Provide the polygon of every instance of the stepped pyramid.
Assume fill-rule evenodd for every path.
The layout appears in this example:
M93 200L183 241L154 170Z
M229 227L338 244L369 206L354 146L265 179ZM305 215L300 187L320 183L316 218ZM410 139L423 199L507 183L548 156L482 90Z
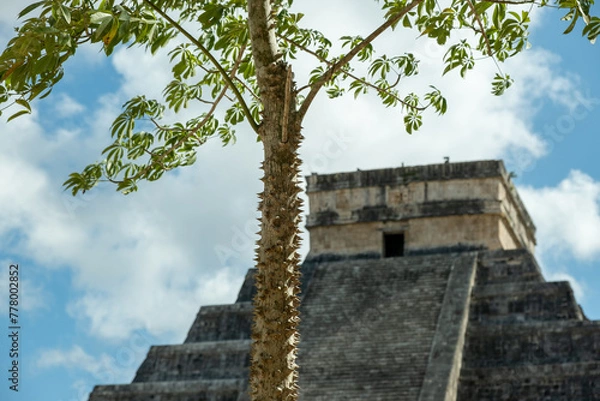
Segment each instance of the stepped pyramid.
M533 255L536 229L511 182L501 161L478 161L308 176L310 251L302 266L303 278L299 353L301 400L488 401L600 401L600 322L588 320L575 300L568 282L545 282ZM96 386L89 401L247 401L253 286L251 269L234 304L201 307L183 345L152 346L131 384Z

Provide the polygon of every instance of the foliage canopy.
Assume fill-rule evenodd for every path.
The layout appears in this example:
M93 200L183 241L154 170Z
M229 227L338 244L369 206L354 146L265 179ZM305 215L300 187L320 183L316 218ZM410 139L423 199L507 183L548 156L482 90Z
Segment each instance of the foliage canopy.
M80 173L73 173L64 184L74 192L89 190L101 180L113 182L124 193L135 191L140 180L157 180L165 171L194 163L197 147L216 136L226 145L235 141L235 125L247 120L255 131L261 123L261 103L247 21L247 0L42 0L28 6L18 15L25 20L0 57L0 102L21 107L8 120L31 112L30 101L50 95L53 87L63 76L63 65L85 43L99 43L108 57L120 46L142 46L152 53L167 47L172 69L172 80L164 89L162 99L150 99L141 94L125 103L122 112L114 121L111 132L114 142L102 152L104 159L88 166ZM303 13L292 11L292 0L272 1L273 28L283 62L292 62L301 51L314 55L315 65L308 81L295 92L301 119L321 86L332 99L349 92L357 97L374 90L385 107L401 106L404 110L403 121L408 134L418 130L422 123L422 110L432 108L441 115L447 111L447 102L438 89L432 86L423 94L401 93L402 82L419 73L419 60L411 53L393 55L377 54L372 42L382 31L414 29L448 48L443 58L445 65L444 74L456 69L463 77L482 56L501 62L526 49L531 8L549 6L566 10L563 20L570 22L564 33L571 32L580 18L584 23L582 34L594 43L600 32L600 19L589 15L592 1L584 0L533 1L419 0L377 0L385 14L384 22L367 37L347 35L338 39L344 53L332 53L332 40L316 30L302 26ZM162 120L166 111L175 113L191 106L203 111L189 120L166 125ZM512 83L512 78L499 70L492 84L492 92L500 96ZM472 33L469 38L455 34L466 30ZM224 110L220 119L214 114L218 107ZM361 76L355 71L367 71Z

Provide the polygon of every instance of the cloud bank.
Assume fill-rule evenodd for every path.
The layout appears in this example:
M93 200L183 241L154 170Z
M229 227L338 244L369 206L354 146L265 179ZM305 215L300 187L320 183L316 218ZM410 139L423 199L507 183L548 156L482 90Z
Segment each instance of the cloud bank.
M47 124L41 112L5 125L0 140L0 241L10 244L14 255L25 255L46 269L71 269L74 291L67 312L85 326L91 335L107 339L123 340L138 330L181 341L200 304L233 302L246 268L251 268L256 229L256 193L260 191L259 164L263 153L249 130L241 127L236 145L222 150L219 144L209 144L200 151L197 165L165 176L160 182L143 185L139 193L124 197L106 186L74 199L60 189L66 175L100 158L100 152L109 142L108 127L127 98L144 92L151 96L159 96L170 75L165 59L149 57L139 48L117 51L110 64L122 83L118 89L82 105L64 92L53 98L53 112L62 118L56 127ZM453 161L506 158L510 169L525 169L548 152L553 140L535 128L533 121L545 101L567 107L584 96L582 85L575 77L559 72L560 58L542 49L527 52L503 67L515 78L516 84L504 97L496 98L489 93L496 66L483 60L464 80L454 74L441 78L443 51L426 41L391 36L378 43L383 51L412 51L421 56L421 76L405 85L407 90L422 89L433 83L448 97L450 112L445 116L426 115L424 129L411 136L404 134L400 109L384 109L373 95L354 100L351 96L333 100L318 97L304 124L306 141L301 151L305 174L441 162L446 155ZM522 187L522 193L539 228L540 251L561 250L582 258L598 257L598 183L581 172L574 172L558 186L541 189ZM341 36L349 25L363 30L375 25L363 8L339 7L337 22L318 20L325 14L307 13L307 21L326 24L333 37ZM297 76L300 80L312 67L297 65ZM95 51L81 53L91 59L99 57ZM184 117L195 115L197 109L184 110ZM71 357L82 350L73 349ZM303 253L309 247L305 239Z

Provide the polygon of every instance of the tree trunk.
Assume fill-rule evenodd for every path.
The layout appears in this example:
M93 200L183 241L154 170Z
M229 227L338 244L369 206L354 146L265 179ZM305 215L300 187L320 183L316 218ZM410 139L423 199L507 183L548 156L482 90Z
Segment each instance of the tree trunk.
M297 295L299 291L299 256L297 252L299 245L298 225L300 220L300 212L301 200L297 197L300 190L297 181L299 170L299 162L297 151L301 136L298 129L290 130L286 143L281 140L281 129L276 130L268 125L281 125L278 121L265 115L264 124L261 128L261 135L264 147L263 177L264 191L261 195L260 209L262 213L260 237L257 252L257 271L255 278L257 293L254 299L254 314L251 377L252 401L297 400L297 367L295 363L298 338L297 330L299 301ZM270 108L265 105L265 113L270 113ZM274 105L279 107L284 103L281 101Z
M298 395L296 358L298 338L297 327L299 320L298 312L299 300L297 295L299 291L299 228L301 201L298 196L301 190L298 181L300 163L297 152L302 138L295 105L295 95L290 68L283 63L277 61L278 57L274 33L269 24L270 6L268 0L248 0L250 35L261 100L264 107L262 122L258 130L264 147L263 177L264 189L259 207L262 213L260 235L258 243L255 281L257 293L254 299L254 322L252 331L251 370L250 377L251 399L255 401L296 400Z

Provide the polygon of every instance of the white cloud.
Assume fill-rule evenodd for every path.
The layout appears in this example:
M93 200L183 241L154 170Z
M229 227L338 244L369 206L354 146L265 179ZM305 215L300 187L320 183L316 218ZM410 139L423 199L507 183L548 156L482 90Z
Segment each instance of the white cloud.
M0 138L0 240L12 232L21 233L13 251L27 256L48 269L66 266L72 270L77 294L68 308L72 316L86 322L91 334L107 338L123 338L140 329L181 339L201 304L233 302L245 271L252 263L254 237L238 233L255 232L256 193L260 191L259 168L261 149L248 129L240 128L238 144L225 150L212 142L200 151L196 166L166 175L159 183L143 184L140 193L124 197L110 189L95 190L82 197L72 198L59 186L69 173L101 157L100 152L110 141L108 129L124 100L141 93L158 97L169 78L170 68L164 58L152 58L138 48L117 51L111 63L123 81L120 89L86 105L78 130L46 132L36 114L6 125ZM432 82L441 88L449 99L450 113L442 118L427 114L423 130L409 137L403 132L401 110L384 109L372 96L354 101L351 96L332 101L319 96L304 123L305 145L301 150L305 173L341 171L443 161L445 155L454 161L506 157L519 150L535 160L546 153L545 139L532 128L532 118L541 100L547 99L568 104L578 81L556 71L559 59L544 51L529 51L505 67L518 82L502 99L489 95L490 82L496 70L492 63L481 62L465 81L454 75L441 78L440 62L444 50L425 41L414 41L414 35L400 40L396 34L376 43L393 52L413 51L422 55L421 76L405 87L421 90ZM307 22L311 16L325 25L333 38L352 26L365 31L374 24L365 10L331 3L339 17L334 22L322 12L307 13ZM68 116L84 111L65 94L56 102ZM82 349L73 349L65 354L48 354L67 359L78 353L85 359ZM299 81L311 68L300 65L296 71ZM231 250L231 258L219 258L219 250ZM584 254L597 246L592 244L577 251ZM543 218L552 220L551 215L535 219L539 227ZM96 47L89 54L100 57Z
M16 132L23 125L31 127L19 137L14 132L1 137L1 141L12 142L0 150L0 185L0 239L16 231L21 233L14 242L14 251L34 260L44 267L71 266L76 286L85 292L82 297L73 301L70 310L74 317L87 321L94 335L113 338L125 338L135 329L146 328L153 333L168 334L181 341L201 303L229 303L234 300L246 268L252 265L253 246L240 249L231 241L238 219L253 221L255 230L255 194L260 188L258 168L249 170L245 166L258 164L259 149L253 138L241 138L237 147L221 149L219 143L211 144L201 151L197 166L169 174L159 183L144 184L142 192L125 197L110 190L96 190L75 198L61 191L60 184L65 177L52 170L46 172L40 167L51 159L62 161L55 155L71 153L83 160L81 140L77 135L63 136L59 144L50 142L47 135L43 135L34 115L12 126ZM100 143L108 134L92 124L97 118L89 117L93 135L86 139L97 155ZM222 263L211 240L235 249L236 259ZM25 160L26 155L33 142L50 150ZM97 111L97 115L107 115L115 103L108 101ZM66 170L59 161L57 171ZM245 196L239 196L240 187L244 189ZM222 178L224 173L232 175L226 180ZM231 165L230 159L237 160L236 166Z
M61 190L61 184L74 163L61 155L72 154L75 160L94 161L107 138L106 118L86 117L92 135L82 138L76 134L53 136L42 131L35 114L8 125L0 140L0 241L10 245L13 253L24 256L47 268L69 265L74 273L75 286L85 294L79 299L75 299L70 309L77 318L89 322L93 334L113 338L125 338L135 329L146 328L155 333L167 334L181 340L201 304L230 302L234 300L246 268L251 267L252 247L238 252L238 258L224 266L218 258L213 240L226 245L231 244L232 230L238 219L254 220L255 194L259 190L258 169L251 169L250 176L237 173L229 160L217 155L227 154L238 162L237 169L248 174L247 165L258 165L259 148L252 138L241 138L239 146L223 150L217 143L209 145L200 152L198 165L174 174L168 174L160 183L146 184L140 193L125 197L110 190L96 190L75 199ZM107 116L115 108L114 101L105 101L96 116ZM247 188L245 197L237 194L238 188ZM221 178L224 172L232 174L228 181ZM44 165L52 165L52 170L43 169Z
M104 353L97 357L90 355L79 346L74 344L69 350L53 349L47 349L41 351L36 361L36 368L43 370L60 368L70 370L78 370L86 372L102 383L126 382L131 380L137 367L133 363L129 364L125 364L114 357Z
M84 111L85 107L67 94L65 93L59 93L55 102L55 109L57 113L60 117L70 117L74 115L78 114Z
M136 332L129 336L127 340L122 342L118 346L114 346L110 352L104 352L97 355L91 354L78 345L72 345L69 349L57 348L43 349L37 353L33 367L40 372L47 370L63 370L73 374L77 379L72 382L72 388L73 397L69 399L79 401L87 400L92 387L89 383L100 384L130 383L137 369L145 358L151 345L157 340L142 332Z
M224 270L218 271L213 275L200 273L197 278L187 273L165 266L152 266L144 265L143 275L126 281L129 285L119 285L110 291L89 292L68 310L73 317L85 317L90 323L92 333L106 338L127 339L133 329L142 327L153 333L160 335L175 333L174 341L182 342L200 305L226 303L232 303L235 299L231 296L240 289L241 282L240 277ZM173 284L169 281L188 281Z
M309 164L326 165L324 169L315 169L320 172L387 167L404 163L408 164L438 162L448 155L454 161L493 158L507 158L511 169L522 170L548 151L548 139L534 129L533 123L540 106L549 100L557 105L572 107L581 96L579 82L572 76L559 72L560 58L542 49L529 50L502 65L502 69L515 79L515 83L502 98L491 95L491 80L498 70L491 60L479 60L474 70L468 72L466 79L462 79L454 71L442 78L444 48L425 38L415 40L415 36L401 29L376 39L375 46L379 55L385 52L389 54L411 52L421 60L419 76L404 80L399 90L404 94L414 91L423 94L433 83L448 98L449 110L447 115L441 117L425 112L423 129L411 136L405 133L402 124L403 113L398 109L384 109L374 94L354 101L351 95L330 101L322 93L310 111L304 124L306 140L302 156ZM365 17L376 13L342 6L342 2L328 2L327 7L335 8L339 16L335 21L324 19L328 12L307 14L306 25L316 24L334 38L348 33L349 28L367 31L366 26L375 27L378 20ZM320 153L329 137L336 134L348 138L344 156L318 163L311 163L313 158L324 159ZM295 69L301 83L313 67L301 66Z
M525 203L537 227L537 235L540 253L546 253L551 254L566 251L579 259L588 260L600 256L600 182L596 181L581 171L573 170L568 176L555 187L534 188L527 186L519 188L519 192Z
M121 90L127 98L134 96L145 94L149 98L161 99L164 87L172 80L171 69L169 62L168 50L160 49L154 56L147 52L141 47L134 47L126 49L120 49L116 51L112 60L115 69L123 78L123 85Z
M26 311L45 310L49 308L49 304L48 303L51 297L43 286L36 284L33 280L25 279L21 281L22 293L22 303L21 301L22 310ZM22 270L27 270L26 266L21 265Z
M432 65L424 68L423 76L415 80L420 88L426 88L429 81L442 89L449 102L449 114L439 117L428 112L424 116L424 125L420 131L410 136L405 133L402 124L403 115L399 109L384 109L372 96L354 101L351 96L331 101L323 97L318 98L305 123L306 144L303 149L303 159L311 163L312 159L321 152L332 135L346 137L343 157L328 160L325 167L314 170L321 172L327 172L384 167L398 165L403 162L407 164L441 162L446 155L455 161L495 158L506 158L516 152L525 155L524 160L533 161L547 153L546 139L533 129L533 120L539 103L544 99L553 98L570 99L574 97L569 93L542 83L564 78L552 70L553 60L541 52L528 52L511 64L517 82L504 97L494 97L489 92L490 84L494 71L493 65L482 64L464 79L454 76L448 76L439 81ZM514 161L510 167L520 167Z

